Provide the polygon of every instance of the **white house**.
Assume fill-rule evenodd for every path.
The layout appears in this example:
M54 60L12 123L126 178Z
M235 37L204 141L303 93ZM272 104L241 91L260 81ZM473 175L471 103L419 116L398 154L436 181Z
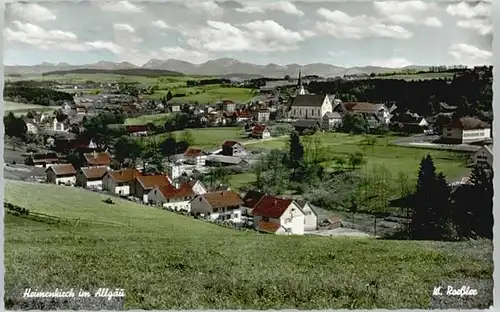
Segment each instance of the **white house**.
M205 166L205 164L207 157L207 153L200 149L194 148L189 148L185 151L184 156L184 160L189 164L194 165L198 167Z
M325 95L321 95L309 94L302 95L298 94L295 98L291 99L290 109L288 113L288 117L294 119L322 119L326 113L332 112L333 108L329 96Z
M56 117L55 119L54 117L53 121L53 125L52 129L53 131L64 132L68 132L69 128L67 128L64 122L59 122Z
M305 215L298 204L293 199L284 199L266 195L260 199L253 209L252 214L254 216L253 223L257 230L267 232L278 234L282 234L303 235L305 230Z
M106 174L108 170L107 166L102 166L98 167L83 167L79 169L76 175L76 185L81 186L85 188L102 190L103 178Z
M102 186L104 190L117 194L126 196L130 194L130 184L134 181L136 177L141 175L141 172L136 169L131 168L122 169L117 171L108 171L104 176L102 180Z
M206 194L208 191L201 181L197 180L193 181L188 182L193 192L197 195Z
M472 158L473 160L474 165L482 165L486 164L490 166L492 169L493 165L493 151L492 146L484 145L478 150L474 153Z
M37 123L31 120L29 120L24 123L26 123L27 131L28 134L37 134L39 129Z
M48 167L45 171L46 175L46 179L48 183L52 183L60 185L74 185L76 181L76 171L72 164L55 164Z
M442 139L447 141L456 143L463 144L474 142L478 142L486 140L491 138L491 125L488 124L474 117L461 117L463 118L456 119L442 129Z
M375 115L382 124L389 124L391 120L392 116L389 109L386 105L382 104L378 104L363 102L348 102L343 104L343 105L347 111L353 113L358 114L371 115Z
M218 191L198 195L191 200L191 212L197 214L207 217L213 220L221 220L237 222L241 222L241 216L242 212L241 207L243 202L239 195L232 191Z
M307 201L303 201L299 200L295 202L299 205L299 206L304 214L305 221L304 222L304 230L307 231L315 231L318 225L318 218L317 214L312 208Z
M271 134L267 126L265 125L256 125L252 128L251 137L258 139L263 139L271 137Z
M191 185L185 184L177 188L171 185L158 186L149 191L148 195L148 199L151 204L163 207L163 208L170 209L177 211L184 211L189 212L191 211L190 202L196 194L193 191Z
M340 113L336 112L327 112L323 117L322 124L322 128L325 129L330 130L334 128L342 123L342 117Z

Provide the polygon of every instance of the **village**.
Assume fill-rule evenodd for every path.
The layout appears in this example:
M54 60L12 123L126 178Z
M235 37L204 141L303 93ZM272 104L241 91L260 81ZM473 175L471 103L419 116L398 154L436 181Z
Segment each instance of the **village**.
M29 146L15 140L8 141L12 148L5 152L6 178L35 181L56 184L62 187L78 187L110 195L108 203L113 204L113 197L119 197L162 209L179 212L198 218L225 223L269 233L298 235L320 233L320 228L330 235L338 234L357 235L361 232L336 230L348 223L335 214L319 214L308 201L283 194L270 195L259 190L241 192L223 184L206 186L199 178L221 168L230 168L245 172L251 170L265 152L250 148L254 143L287 137L292 130L304 137L316 133L337 132L354 118L360 118L366 130L377 134L378 129L386 129L403 134L397 145L472 152L469 163L492 165L493 154L491 125L471 116L453 117L457 107L438 102L440 114L423 117L408 110L402 112L395 103L346 102L334 95L320 95L307 91L299 70L298 79L289 81L296 93L286 98L278 90L283 84L276 83L261 87L257 97L247 103L237 103L228 99L209 105L178 104L163 99L158 103L123 94L85 94L77 90L95 87L86 85L65 85L65 89L74 90L74 103L66 102L52 113L30 111L23 116L27 137L36 138ZM118 166L111 146L104 147L100 133L93 137L83 136L86 121L114 110L140 121L122 126L124 133L135 140L143 140L167 130L168 126L152 122L139 122L149 115L165 117L180 114L189 115L189 120L179 128L208 130L212 127L240 127L242 131L239 139L221 137L220 145L209 149L186 145L180 151L176 147L160 160L162 170L147 170L148 162L130 162L133 156L125 155ZM74 151L83 157L78 165L71 163L66 156ZM468 177L449 182L455 186L467 183ZM129 160L128 166L123 167L124 160Z

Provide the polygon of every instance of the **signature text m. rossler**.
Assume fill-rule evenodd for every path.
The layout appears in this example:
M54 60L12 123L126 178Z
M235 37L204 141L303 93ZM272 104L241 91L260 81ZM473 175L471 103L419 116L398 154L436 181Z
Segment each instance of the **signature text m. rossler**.
M450 296L457 296L461 297L468 296L476 296L478 292L477 293L477 289L472 288L469 286L463 286L460 288L455 288L452 286L447 285L445 292L444 290L443 292L443 287L442 286L434 287L432 294L434 296L439 296L443 295Z

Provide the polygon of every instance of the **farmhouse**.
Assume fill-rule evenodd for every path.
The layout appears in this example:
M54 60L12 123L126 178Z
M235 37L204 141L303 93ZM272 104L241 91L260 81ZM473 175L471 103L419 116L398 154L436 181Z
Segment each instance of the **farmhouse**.
M111 161L110 155L106 152L95 152L95 151L91 153L85 153L83 154L85 162L85 166L89 167L98 166L104 166L109 168Z
M342 116L340 113L336 112L327 112L323 117L322 124L322 128L324 129L331 130L342 123Z
M269 138L271 135L269 130L266 125L255 125L252 129L251 136L252 138L261 139Z
M296 202L304 214L304 230L307 231L312 231L317 229L318 223L318 217L316 213L307 201L299 200L296 201Z
M303 120L299 120L294 123L294 128L299 134L312 133L316 132L317 131L321 128L321 123L317 120L311 120L301 119Z
M248 216L252 216L252 213L253 209L258 202L265 196L265 194L257 191L249 190L245 195L243 199L244 204L242 205L243 207L243 214Z
M474 153L472 158L473 160L474 165L484 166L488 165L491 168L493 168L493 146L491 145L484 145L478 150Z
M191 207L191 212L199 215L207 216L213 220L224 220L236 222L241 222L241 206L243 202L239 195L232 191L221 191L217 192L213 192L199 195L190 201Z
M293 199L284 199L266 195L256 204L252 212L254 219L254 226L260 231L278 234L289 234L302 235L304 234L305 216L299 205Z
M208 192L206 187L205 187L201 181L197 180L192 180L188 182L185 184L189 185L193 192L197 195L204 194Z
M163 208L170 209L177 211L183 211L190 212L190 202L196 195L193 190L190 184L186 183L177 188L171 185L166 185L158 186L152 189L148 194L148 198L149 204L154 205L162 206Z
M291 103L289 108L288 117L294 119L321 119L327 113L332 111L332 104L329 97L326 95L297 95L296 97L291 99Z
M205 163L207 159L207 152L206 154L203 150L196 148L188 148L183 155L186 163L197 166L205 166Z
M241 144L235 141L225 141L222 145L222 150L221 154L225 156L242 156L246 154L245 150Z
M76 181L75 185L84 187L85 188L95 189L102 190L103 178L106 174L108 170L108 168L104 166L99 167L83 167L79 169L76 175Z
M248 165L248 162L244 159L240 157L231 156L217 155L208 155L207 158L206 164L212 166L244 166Z
M449 142L462 144L474 142L480 142L491 138L491 126L477 118L473 117L463 117L455 119L449 124L443 127L442 132L442 139Z
M255 120L260 123L264 123L270 120L270 111L267 109L262 109L255 112L254 115Z
M51 166L45 170L47 182L50 183L54 183L60 185L62 184L67 185L74 185L76 181L76 176L75 178L76 171L72 164L56 164Z
M149 191L156 187L166 186L171 185L171 181L165 176L161 174L155 175L145 175L137 176L131 184L130 191L131 195L140 199L145 203L148 203L148 195Z
M136 169L128 168L115 171L109 171L104 175L102 184L104 190L109 191L116 194L123 195L130 195L130 185L135 179L137 177L141 175L141 172Z
M37 154L32 154L28 155L25 159L25 164L31 166L40 167L45 168L51 166L49 165L57 164L60 162L58 156L54 153L35 153Z
M356 114L360 114L366 116L374 115L382 124L389 124L392 116L391 115L388 108L383 104L376 104L364 102L348 102L343 104L347 112L350 112Z
M126 128L126 132L131 136L141 137L142 136L147 136L149 133L149 127L146 125L127 125Z
M27 133L30 134L37 134L39 131L39 127L37 123L32 119L26 119L25 122L27 129Z

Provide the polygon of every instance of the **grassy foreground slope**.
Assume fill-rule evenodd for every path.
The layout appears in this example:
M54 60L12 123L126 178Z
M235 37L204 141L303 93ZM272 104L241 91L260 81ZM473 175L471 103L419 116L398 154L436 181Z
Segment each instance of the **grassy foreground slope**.
M127 307L141 309L176 309L227 308L268 309L301 308L306 309L339 308L428 308L433 287L448 279L491 280L492 271L491 243L481 241L474 243L440 243L372 240L359 238L295 237L276 236L232 230L164 211L118 200L114 206L102 203L103 195L81 190L50 185L5 181L5 200L32 210L67 218L78 218L112 222L123 225L55 225L5 214L5 287L7 296L21 297L25 287L44 289L72 287L87 289L104 287L125 289ZM379 285L378 293L366 284L375 282ZM478 257L479 250L486 254L485 258ZM476 308L486 308L487 302Z

